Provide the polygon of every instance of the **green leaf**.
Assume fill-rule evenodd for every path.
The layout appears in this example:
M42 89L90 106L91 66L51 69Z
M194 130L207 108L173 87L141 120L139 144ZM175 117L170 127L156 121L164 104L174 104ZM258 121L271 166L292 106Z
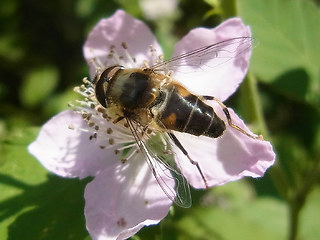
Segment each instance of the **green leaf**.
M266 197L256 197L252 188L246 181L231 182L226 185L215 188L211 195L206 197L206 206L201 206L193 207L179 222L177 227L181 233L180 239L218 239L231 240L235 239L239 240L256 239L264 240L275 239L285 239L287 225L286 218L287 214L285 204L281 201Z
M58 82L59 75L57 69L54 67L47 66L49 67L43 67L38 69L34 69L29 72L25 78L21 93L21 100L25 106L30 107L34 107L44 101L48 96L55 88Z
M31 128L27 129L14 129L6 139L6 140L0 143L3 147L1 156L0 167L0 239L22 239L26 240L43 239L68 239L72 240L85 239L89 236L85 228L83 189L88 180L83 181L66 179L51 175L27 151L27 146L31 141L35 139L38 129Z
M312 104L320 105L320 69L319 65L320 59L320 31L316 31L320 23L320 14L319 9L312 1L292 0L257 0L253 1L249 0L238 0L238 13L251 28L254 36L259 44L254 50L251 65L253 72L263 81L270 84L280 92L300 101L307 101Z

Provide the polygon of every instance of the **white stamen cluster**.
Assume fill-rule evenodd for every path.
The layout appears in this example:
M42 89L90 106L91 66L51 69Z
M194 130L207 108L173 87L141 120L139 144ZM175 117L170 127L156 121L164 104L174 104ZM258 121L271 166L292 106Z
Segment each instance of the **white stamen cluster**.
M91 133L89 139L97 142L97 146L101 149L107 149L111 148L115 149L114 154L118 155L122 163L126 162L138 152L138 147L126 121L124 119L118 123L114 124L112 119L108 113L108 109L101 106L98 102L95 96L95 87L93 83L84 77L82 86L75 87L74 91L83 96L83 100L76 100L75 104L70 103L69 106L73 108L75 112L79 113L88 126L76 129L72 124L68 127L73 130L78 130ZM110 52L105 57L93 58L90 62L95 67L97 76L108 66L119 65L131 68L137 68L136 59L129 54L127 43L122 43L121 45L123 49L123 56L118 54L115 46L110 46ZM163 56L158 54L154 47L150 46L150 50L153 58L153 64L163 61ZM137 133L142 135L147 134L138 128ZM146 60L144 66L139 66L144 68L149 66Z
M140 67L137 63L135 58L130 55L132 54L129 53L127 44L124 42L121 44L123 55L120 55L113 44L110 47L109 53L103 56L96 57L92 59L91 59L90 63L94 66L96 70L96 74L98 74L102 72L105 67L117 65L124 66L127 68L136 68ZM94 49L89 49L92 53L92 55L97 55L94 53Z
M114 148L114 154L119 155L119 158L123 164L128 160L135 154L137 150L137 146L133 137L129 129L127 124L123 121L116 124L112 124L112 120L108 113L108 109L101 106L96 100L94 93L94 87L92 83L85 78L83 80L83 85L74 89L74 91L78 93L85 98L82 100L76 100L76 104L69 104L69 106L73 108L75 112L81 115L83 119L87 124L87 126L79 128L75 128L72 124L68 127L72 130L77 130L85 132L90 133L89 140L91 141L95 141L100 149L107 149Z

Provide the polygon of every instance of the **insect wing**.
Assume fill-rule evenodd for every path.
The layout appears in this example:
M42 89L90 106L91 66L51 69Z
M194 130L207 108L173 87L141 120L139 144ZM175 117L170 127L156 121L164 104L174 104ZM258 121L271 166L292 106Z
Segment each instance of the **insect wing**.
M148 152L152 157L155 161L153 162L157 169L166 174L166 177L168 177L175 182L174 188L175 196L174 202L178 205L182 207L190 207L192 202L189 186L188 182L181 172L181 168L177 163L174 156L173 152L171 150L171 143L169 142L169 138L167 134L163 132L163 133L158 132L157 134L153 136L146 142L146 146L148 150ZM165 167L163 170L163 166ZM158 179L161 181L162 179ZM158 184L162 185L161 183Z
M205 71L209 68L213 68L230 60L241 54L248 53L246 52L250 51L253 44L253 38L249 37L236 37L216 43L210 45L204 46L199 48L182 54L174 57L166 61L154 65L150 67L156 71L171 71L184 72L188 73L192 68L192 72L199 71Z
M188 182L181 173L180 169L175 162L173 153L171 152L169 139L166 133L156 133L148 134L146 130L145 132L142 127L128 119L127 120L128 124L141 152L142 152L148 165L159 185L170 200L176 203L178 206L186 208L191 206L192 201Z

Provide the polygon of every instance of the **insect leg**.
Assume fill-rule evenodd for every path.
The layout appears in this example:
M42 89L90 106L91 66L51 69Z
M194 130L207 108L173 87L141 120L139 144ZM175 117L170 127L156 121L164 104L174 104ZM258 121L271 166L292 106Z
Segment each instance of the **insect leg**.
M114 124L118 123L120 121L126 117L120 116L114 120L113 123Z
M206 188L209 188L207 181L200 167L198 162L191 159L191 158L186 150L182 145L175 135L172 133L168 133L168 134L175 144L189 160L192 164L196 166L204 182Z
M225 115L226 115L229 126L230 126L235 129L246 135L251 138L256 139L263 140L263 136L261 135L255 136L249 133L233 123L228 109L221 101L216 98L212 96L201 96L206 100L213 100L217 102L221 107Z

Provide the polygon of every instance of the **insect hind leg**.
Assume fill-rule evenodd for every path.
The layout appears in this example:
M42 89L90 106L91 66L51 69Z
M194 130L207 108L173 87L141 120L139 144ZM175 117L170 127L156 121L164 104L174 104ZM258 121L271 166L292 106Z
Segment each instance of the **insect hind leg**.
M217 102L219 104L227 118L227 119L229 126L237 130L251 138L261 140L263 140L263 136L261 135L255 136L249 133L240 127L236 125L232 122L232 119L229 111L227 107L218 99L212 96L201 96L206 100L213 100Z
M186 150L182 145L175 135L172 133L168 133L168 134L175 144L182 152L188 159L189 160L191 164L195 165L197 169L200 174L202 179L203 179L205 187L208 189L209 187L206 179L200 167L198 162L191 159L191 158Z

